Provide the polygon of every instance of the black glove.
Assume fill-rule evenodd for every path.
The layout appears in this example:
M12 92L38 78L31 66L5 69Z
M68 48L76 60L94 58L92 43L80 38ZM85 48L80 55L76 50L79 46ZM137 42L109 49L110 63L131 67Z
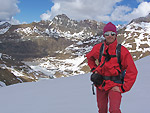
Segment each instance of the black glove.
M91 78L90 78L94 85L98 86L102 84L103 83L103 79L102 75L101 75L97 73L93 73L91 76Z

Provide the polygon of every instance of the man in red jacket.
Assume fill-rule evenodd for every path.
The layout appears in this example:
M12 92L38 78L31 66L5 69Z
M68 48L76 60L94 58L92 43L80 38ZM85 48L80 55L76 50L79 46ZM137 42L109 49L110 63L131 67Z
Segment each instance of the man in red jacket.
M110 57L116 55L116 48L118 44L116 39L117 35L116 26L110 22L107 24L106 24L103 30L103 35L105 39L104 44L103 54L101 58L101 61L98 66L96 63L96 60L99 59L100 51L100 49L102 45L102 43L100 43L94 46L93 48L86 56L88 60L88 64L91 69L91 72L93 72L93 74L97 74L100 76L102 76L103 80L101 84L100 85L96 85L97 99L97 104L99 109L99 113L107 113L108 111L108 100L109 102L109 112L112 113L121 113L120 107L121 99L121 93L123 93L129 91L133 85L136 79L137 74L137 70L131 55L127 49L123 46L121 46L121 52L120 56L121 62L121 70L117 59L117 57ZM119 83L114 81L125 69L126 71L124 78L124 82L123 83Z

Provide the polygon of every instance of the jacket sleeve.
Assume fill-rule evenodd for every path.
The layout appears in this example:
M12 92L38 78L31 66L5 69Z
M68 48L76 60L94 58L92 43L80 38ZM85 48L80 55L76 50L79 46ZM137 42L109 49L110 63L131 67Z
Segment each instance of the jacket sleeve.
M97 67L97 66L96 62L95 62L99 53L97 52L99 51L96 45L95 45L90 52L86 54L87 60L88 60L88 64L91 70L91 72L95 72L94 71Z
M120 91L123 93L129 91L132 87L136 79L137 75L138 72L133 60L131 55L128 50L124 47L122 47L121 50L122 51L124 52L121 52L121 58L122 56L121 61L121 63L123 67L122 66L123 70L127 70L126 71L124 79L124 84L120 87Z

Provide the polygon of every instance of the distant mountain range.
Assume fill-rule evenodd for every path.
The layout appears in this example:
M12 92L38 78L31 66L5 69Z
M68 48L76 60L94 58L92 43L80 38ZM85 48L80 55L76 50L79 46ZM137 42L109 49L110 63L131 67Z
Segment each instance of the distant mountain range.
M95 44L100 43L104 39L102 35L103 31L104 23L93 20L84 20L80 21L72 20L64 14L55 16L52 21L45 21L35 22L28 24L12 25L8 23L0 22L0 46L1 60L0 73L4 77L0 76L0 80L7 85L20 82L29 81L34 81L38 80L42 78L55 78L75 75L89 72L89 70L85 56L86 53L90 51ZM123 45L128 48L132 55L134 60L137 60L150 54L150 13L148 16L139 18L132 20L129 24L122 27L118 27L118 41ZM15 74L11 71L13 70L18 73L24 73L22 74ZM5 59L4 60L4 56L8 56L9 60ZM16 81L11 83L17 75ZM29 80L30 76L34 78ZM29 69L32 74L29 74ZM40 72L40 76L38 75Z

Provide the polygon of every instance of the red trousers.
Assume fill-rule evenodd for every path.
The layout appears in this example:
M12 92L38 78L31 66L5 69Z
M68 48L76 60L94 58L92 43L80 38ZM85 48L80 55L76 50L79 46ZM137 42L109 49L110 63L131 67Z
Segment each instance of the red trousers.
M121 113L120 107L121 101L121 97L122 99L121 93L110 90L108 91L103 91L97 88L96 90L97 92L97 103L99 111L99 113L107 113L108 111L108 100L109 102L109 112L112 113Z

